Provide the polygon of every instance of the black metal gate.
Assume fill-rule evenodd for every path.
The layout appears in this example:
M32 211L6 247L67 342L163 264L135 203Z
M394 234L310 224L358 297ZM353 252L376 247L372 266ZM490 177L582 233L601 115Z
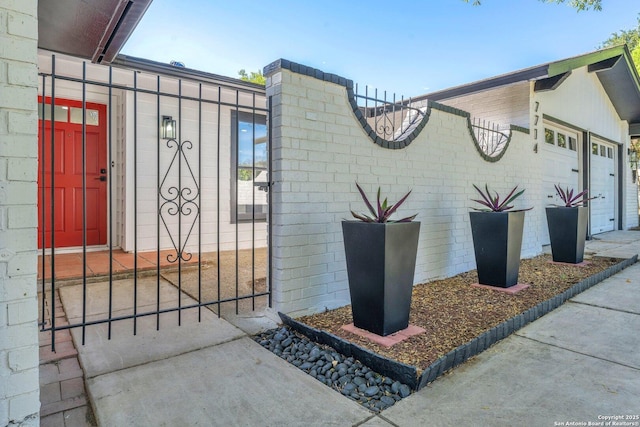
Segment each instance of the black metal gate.
M176 312L179 325L183 310L197 310L200 321L203 308L213 310L221 317L227 309L237 313L271 305L269 270L270 209L268 103L263 87L237 80L125 56L109 66L91 64L75 58L54 55L40 60L38 193L40 264L41 331L51 331L51 346L55 350L55 331L82 327L82 344L87 326L107 323L110 340L113 322L132 318L133 333L137 334L137 319L153 315L160 330L162 313ZM63 324L57 319L55 299L61 289L80 295L73 308L63 299L66 311L75 313Z

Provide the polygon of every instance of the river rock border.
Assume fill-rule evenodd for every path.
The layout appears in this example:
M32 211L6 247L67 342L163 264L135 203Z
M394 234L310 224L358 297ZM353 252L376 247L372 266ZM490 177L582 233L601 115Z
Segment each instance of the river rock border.
M347 356L338 352L332 347L311 341L307 337L288 326L284 326L254 335L253 339L266 349L295 366L319 381L373 411L378 413L413 393L411 387L371 369L359 360L352 356Z
M434 362L418 376L416 367L401 363L379 355L339 337L322 330L313 328L282 313L278 313L284 324L304 335L314 342L330 346L343 355L356 359L372 370L409 386L413 390L419 390L445 373L485 350L528 324L557 308L571 298L588 289L637 262L639 256L635 255L577 283L565 291L486 331L477 337L451 351Z

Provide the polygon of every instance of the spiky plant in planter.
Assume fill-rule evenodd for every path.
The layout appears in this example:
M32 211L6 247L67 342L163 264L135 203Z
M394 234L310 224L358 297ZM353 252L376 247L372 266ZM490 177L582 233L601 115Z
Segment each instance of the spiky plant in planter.
M518 186L514 187L508 195L503 200L496 191L493 196L492 193L489 189L487 184L485 184L485 192L484 192L474 184L472 185L481 196L483 200L471 199L474 201L486 207L484 208L471 208L477 211L486 212L503 212L512 210L514 206L509 205L524 193L524 189L516 193ZM528 207L527 209L514 210L511 212L515 212L533 209Z
M389 204L386 197L383 201L378 188L376 207L370 202L362 188L356 182L356 186L371 215L351 212L358 221L343 221L342 224L353 319L356 327L384 336L406 328L408 324L420 226L420 222L412 221L416 215L396 220L389 219L408 197L411 190L395 204Z
M567 187L565 191L559 185L555 184L554 185L557 194L564 204L564 207L576 207L583 206L589 200L595 199L597 197L584 198L588 193L588 189L584 189L584 190L574 195L574 190Z
M371 215L361 214L356 213L352 210L351 212L354 217L364 222L374 223L401 222L408 222L413 220L418 215L416 214L399 220L391 221L390 217L405 201L411 193L411 190L396 203L393 206L388 204L387 197L381 204L381 190L379 186L377 193L377 208L376 210L370 202L363 189L356 182L356 186Z
M520 209L514 209L513 202L523 194L525 190L518 191L518 186L514 187L505 197L501 197L497 192L490 191L486 183L484 193L478 186L472 185L480 195L482 199L471 199L484 207L478 208L472 208L477 212L469 212L479 283L487 285L506 288L517 284L524 222L524 212L532 208Z
M546 207L546 214L552 253L553 262L558 262L574 264L579 264L583 262L584 258L584 250L587 233L588 213L585 203L596 197L586 198L588 190L577 192L568 187L564 189L559 185L555 184L555 189L557 194L564 204L563 206Z

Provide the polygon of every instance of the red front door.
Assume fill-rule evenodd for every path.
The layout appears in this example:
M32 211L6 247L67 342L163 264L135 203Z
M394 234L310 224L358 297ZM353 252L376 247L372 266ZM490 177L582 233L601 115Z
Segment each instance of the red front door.
M83 186L83 149L82 102L55 98L55 121L50 120L50 101L48 97L40 118L45 118L43 131L42 120L39 120L38 181L38 245L42 248L44 234L46 247L50 249L52 242L52 221L55 237L54 244L56 248L82 246L86 229L86 246L107 244L107 201L106 197L108 175L106 136L106 105L86 103L85 174L85 182ZM53 204L51 191L52 183L54 188ZM51 131L54 127L53 144ZM86 205L86 216L82 215Z

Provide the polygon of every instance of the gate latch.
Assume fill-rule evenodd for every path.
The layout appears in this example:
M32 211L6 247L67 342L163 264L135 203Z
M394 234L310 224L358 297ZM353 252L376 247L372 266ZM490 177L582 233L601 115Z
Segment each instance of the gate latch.
M254 186L258 187L258 190L266 192L268 192L271 185L271 183L269 182L254 182Z

